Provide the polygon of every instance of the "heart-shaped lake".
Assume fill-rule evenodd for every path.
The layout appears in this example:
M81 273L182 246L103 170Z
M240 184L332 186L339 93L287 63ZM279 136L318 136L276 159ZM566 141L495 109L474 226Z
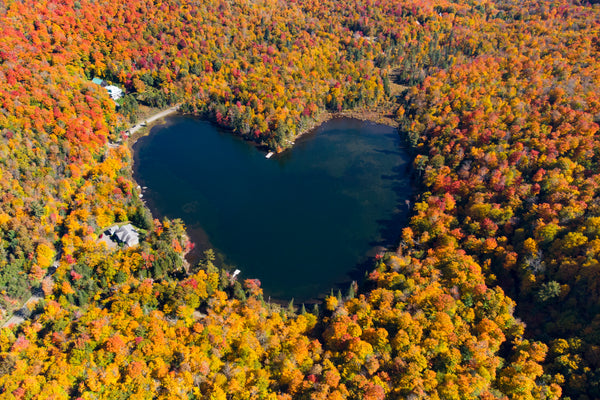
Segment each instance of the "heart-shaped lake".
M155 216L183 219L198 249L211 247L225 256L226 263L242 270L242 278L259 278L267 297L306 301L328 292L331 288L347 284L364 271L364 267L382 246L395 246L406 218L407 207L405 202L411 191L407 171L408 158L395 128L353 119L332 119L298 140L293 149L267 159L264 153L229 132L220 129L208 122L188 117L177 116L168 120L167 124L154 127L149 135L140 139L135 146L134 177L144 189L144 197Z

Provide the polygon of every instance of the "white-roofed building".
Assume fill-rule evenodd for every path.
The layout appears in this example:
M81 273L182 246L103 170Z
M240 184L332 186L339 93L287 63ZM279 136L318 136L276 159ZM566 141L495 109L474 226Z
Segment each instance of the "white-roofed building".
M123 91L122 89L118 87L113 85L110 85L105 87L112 99L116 101L122 97L123 97Z

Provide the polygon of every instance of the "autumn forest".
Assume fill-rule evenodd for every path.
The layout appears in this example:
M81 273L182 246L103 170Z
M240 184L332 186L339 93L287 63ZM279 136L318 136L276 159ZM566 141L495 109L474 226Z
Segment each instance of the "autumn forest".
M600 7L585 1L549 0L201 0L7 0L0 3L0 315L0 397L8 399L434 399L595 399L600 393ZM348 112L392 118L411 151L413 181L419 191L397 245L376 258L366 278L309 306L268 302L257 279L238 280L209 249L195 266L183 257L193 246L181 220L154 219L139 197L140 189L131 176L132 152L127 130L145 111L172 108L206 119L277 153L291 146L294 139L332 115ZM140 245L109 248L100 238L109 226L128 222L139 228ZM115 102L94 77L123 89L124 97ZM7 324L15 312L23 318L19 323ZM21 308L32 295L40 299Z

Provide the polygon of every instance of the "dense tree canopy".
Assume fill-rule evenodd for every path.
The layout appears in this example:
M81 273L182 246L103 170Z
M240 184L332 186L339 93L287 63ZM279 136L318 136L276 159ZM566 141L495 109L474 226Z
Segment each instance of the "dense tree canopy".
M103 0L54 1L10 0L0 5L0 302L4 320L36 289L46 295L23 324L0 330L0 393L8 398L207 398L335 399L432 398L588 399L600 397L600 261L600 141L598 137L600 118L600 8L563 0L526 1L362 0L347 1ZM182 111L207 118L275 151L290 147L295 138L335 111L378 109L394 114L414 155L414 179L421 190L397 247L377 259L367 279L344 295L328 296L311 311L264 302L259 280L238 281L216 265L211 250L197 267L185 264L183 256L192 246L180 220L151 220L130 175L131 155L124 132L143 105L158 108L180 103ZM139 247L109 249L98 239L109 225L128 221L143 229ZM94 77L126 89L118 107Z

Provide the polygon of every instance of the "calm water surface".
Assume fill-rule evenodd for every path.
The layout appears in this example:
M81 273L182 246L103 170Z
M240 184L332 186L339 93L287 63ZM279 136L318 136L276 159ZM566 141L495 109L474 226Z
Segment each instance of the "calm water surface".
M147 187L143 194L154 215L181 218L186 224L198 249L213 248L224 256L227 264L242 270L241 278L259 278L267 296L304 301L320 296L339 284L345 286L358 275L380 246L395 246L406 216L406 201L410 194L409 180L406 175L408 158L401 146L400 139L394 128L352 119L333 119L299 140L292 150L266 160L265 154L241 139L207 122L188 117L179 116L170 119L166 125L154 127L150 134L136 142L134 175L139 184Z

